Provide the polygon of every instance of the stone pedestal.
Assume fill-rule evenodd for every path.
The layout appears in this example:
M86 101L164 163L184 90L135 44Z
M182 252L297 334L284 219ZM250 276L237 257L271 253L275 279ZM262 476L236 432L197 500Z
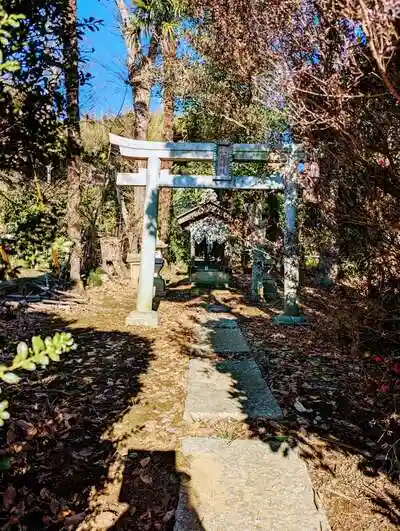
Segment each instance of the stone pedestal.
M263 284L263 298L266 300L275 300L277 295L277 288L275 279L269 275L265 274L267 275L264 275Z
M166 287L164 279L161 277L160 273L165 263L165 261L160 251L166 246L161 241L160 244L157 244L155 260L155 269L153 291L153 295L160 297L165 295L166 291ZM138 287L140 267L140 262L141 258L139 253L129 253L126 260L129 266L130 270L130 276L134 287Z
M140 265L140 254L138 253L128 253L126 260L126 261L129 266L130 270L130 276L133 286L136 287L138 286L139 277Z

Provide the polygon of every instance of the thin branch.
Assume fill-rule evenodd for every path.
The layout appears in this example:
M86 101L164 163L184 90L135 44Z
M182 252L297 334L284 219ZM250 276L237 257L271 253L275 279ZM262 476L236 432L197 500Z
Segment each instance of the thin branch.
M363 0L360 0L360 4L362 13L362 22L364 31L367 36L367 40L369 47L377 65L383 81L386 86L391 94L396 100L400 104L400 93L396 89L388 77L386 69L379 54L374 41L374 37L370 25L370 21L367 8Z
M247 126L240 122L222 113L217 113L213 111L209 110L207 110L208 113L214 116L219 116L234 124L243 129L246 130L247 134L251 133L250 132L249 128Z
M359 94L355 95L345 94L338 95L330 94L324 94L318 93L311 91L302 89L295 87L294 89L295 91L304 93L320 97L335 99L368 99L381 97L386 95L386 92L382 92L375 94Z

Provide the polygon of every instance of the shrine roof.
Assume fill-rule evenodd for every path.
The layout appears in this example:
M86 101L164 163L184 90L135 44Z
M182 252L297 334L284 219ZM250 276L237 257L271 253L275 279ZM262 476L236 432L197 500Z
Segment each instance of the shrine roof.
M177 219L178 223L184 228L197 221L204 218L210 217L214 217L218 219L222 220L228 223L232 221L232 218L228 211L215 202L208 201L208 202L201 203L195 207L187 211L180 215Z

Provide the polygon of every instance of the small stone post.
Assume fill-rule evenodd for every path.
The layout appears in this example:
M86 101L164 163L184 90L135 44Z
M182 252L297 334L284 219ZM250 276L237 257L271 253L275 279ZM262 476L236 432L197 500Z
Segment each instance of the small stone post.
M275 322L282 324L298 324L304 322L304 317L299 314L298 298L299 278L299 263L298 244L297 225L296 221L297 213L298 187L298 163L296 149L295 147L290 156L285 171L284 209L285 215L284 244L284 313L276 318Z
M196 251L195 248L195 240L192 231L190 231L190 256L191 262L194 262L195 258Z
M147 178L147 182L144 206L143 233L142 241L140 269L136 311L129 314L126 321L128 325L138 325L154 327L157 326L157 312L152 311L153 291L153 286L155 270L155 260L157 236L158 194L158 182L160 170L160 158L152 156L148 159Z
M264 270L264 258L263 251L259 249L254 249L252 253L252 274L251 279L252 283L251 290L251 297L254 302L259 302L261 298L263 288Z

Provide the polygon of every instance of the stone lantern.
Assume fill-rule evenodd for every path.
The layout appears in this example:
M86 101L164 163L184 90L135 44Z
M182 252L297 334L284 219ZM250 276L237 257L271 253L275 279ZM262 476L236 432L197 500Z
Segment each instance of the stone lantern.
M157 240L155 258L154 291L155 296L161 296L165 295L165 283L164 279L159 275L165 263L165 260L162 253L166 250L168 246L163 242L161 240ZM131 278L133 286L137 287L139 279L140 259L140 253L128 253L126 260L130 267Z

